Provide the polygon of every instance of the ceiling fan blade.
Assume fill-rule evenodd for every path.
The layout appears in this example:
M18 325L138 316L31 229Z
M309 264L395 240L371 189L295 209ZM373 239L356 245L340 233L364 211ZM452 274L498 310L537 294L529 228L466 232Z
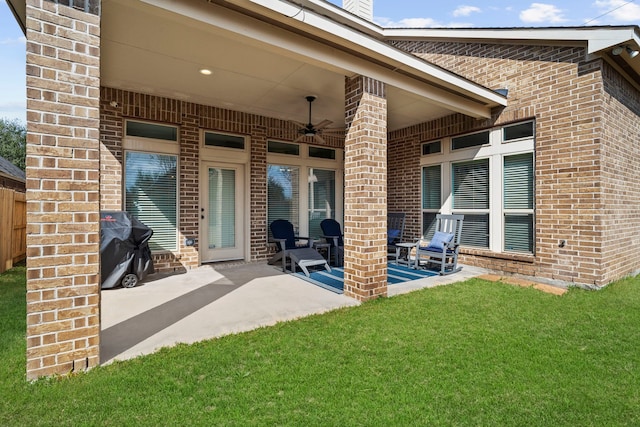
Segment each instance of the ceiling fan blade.
M297 137L297 138L292 141L294 143L300 142L302 140L306 137L304 134L302 134Z
M334 123L330 120L326 119L316 125L315 124L315 129L319 130L324 128L332 123Z
M297 128L301 129L307 126L306 125L301 122L296 121L292 120L290 120L288 121L297 127Z
M323 144L326 144L326 142L319 134L315 134L317 135L314 135L314 138L319 142Z

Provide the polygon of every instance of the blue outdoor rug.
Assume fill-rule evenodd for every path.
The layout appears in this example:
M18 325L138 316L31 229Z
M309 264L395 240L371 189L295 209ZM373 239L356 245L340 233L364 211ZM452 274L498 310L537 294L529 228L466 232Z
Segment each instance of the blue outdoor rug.
M342 294L344 285L344 269L341 267L331 267L331 273L323 269L310 272L310 277L307 277L303 272L299 271L295 273L296 276L306 281L336 293ZM436 272L422 269L418 270L412 269L404 266L388 263L387 280L388 285L396 284L438 275Z

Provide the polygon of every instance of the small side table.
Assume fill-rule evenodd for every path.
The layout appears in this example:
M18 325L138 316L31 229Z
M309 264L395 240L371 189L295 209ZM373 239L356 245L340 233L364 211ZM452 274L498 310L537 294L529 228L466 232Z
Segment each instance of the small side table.
M396 248L396 256L395 261L396 265L404 264L411 268L410 253L412 248L416 247L416 242L402 242L395 244Z
M326 259L328 263L330 263L331 257L331 244L326 242L314 242L313 246L316 250L320 250L322 249L326 250Z

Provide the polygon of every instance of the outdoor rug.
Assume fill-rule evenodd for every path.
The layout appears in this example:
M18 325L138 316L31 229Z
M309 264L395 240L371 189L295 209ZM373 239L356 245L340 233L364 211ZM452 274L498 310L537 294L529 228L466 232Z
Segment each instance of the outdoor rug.
M331 267L331 272L324 270L311 271L309 278L302 272L295 272L296 276L306 281L336 293L342 294L344 286L344 269L341 267ZM387 280L388 285L392 285L433 276L438 276L437 272L422 269L416 270L404 266L388 263Z

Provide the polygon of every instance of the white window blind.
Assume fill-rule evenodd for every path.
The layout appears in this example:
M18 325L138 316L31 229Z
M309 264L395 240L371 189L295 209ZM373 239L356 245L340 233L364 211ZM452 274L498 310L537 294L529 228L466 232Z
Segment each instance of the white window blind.
M454 209L489 209L489 163L487 158L480 160L453 164L453 182L454 194L453 205Z
M236 246L235 221L235 216L236 212L235 207L236 200L235 187L235 170L231 170L216 168L209 168L209 233L208 240L210 249L217 248L231 248Z
M125 209L153 230L153 236L148 245L152 251L164 251L177 250L177 156L171 155L127 151L125 155Z
M293 224L296 231L299 229L299 220L300 216L299 201L299 167L279 165L268 165L268 187L267 192L268 224L277 219L284 219L289 221ZM269 228L269 239L273 238Z
M504 174L503 178L504 198L504 251L510 251L533 253L533 218L534 198L533 153L526 153L504 157Z
M479 160L452 164L453 182L453 209L465 215L461 240L461 244L465 245L485 248L489 248L489 162L487 158Z
M434 165L434 166L423 167L423 180L422 187L423 193L422 197L423 209L432 209L437 210L441 209L442 204L441 197L442 190L441 189L441 165Z

